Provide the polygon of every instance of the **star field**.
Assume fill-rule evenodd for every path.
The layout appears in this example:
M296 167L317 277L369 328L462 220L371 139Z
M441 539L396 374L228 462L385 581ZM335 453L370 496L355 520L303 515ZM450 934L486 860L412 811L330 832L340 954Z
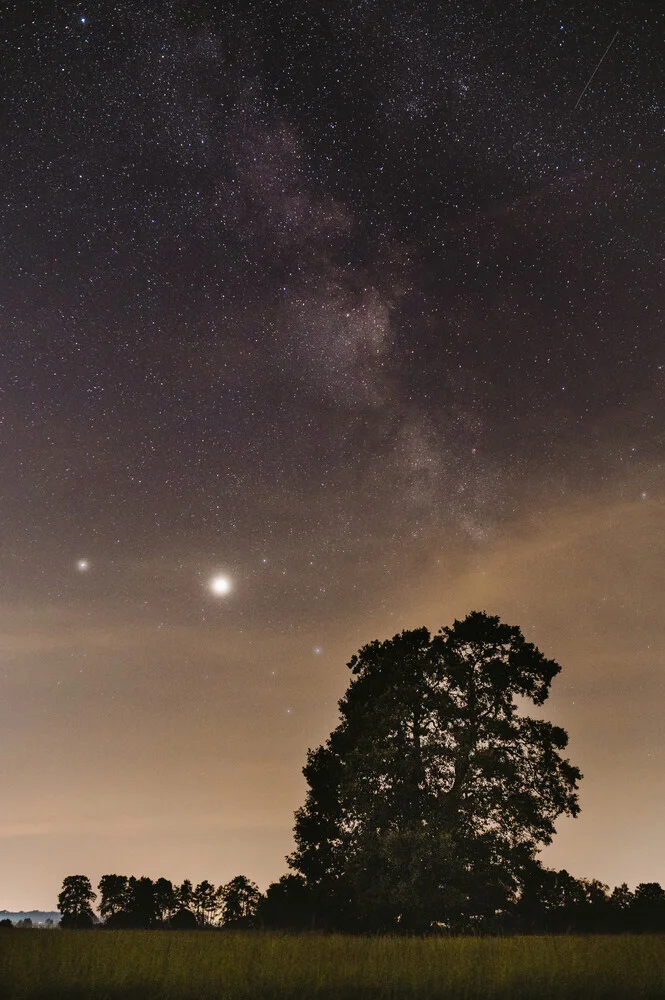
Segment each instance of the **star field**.
M478 607L516 624L564 668L546 710L569 729L571 758L584 770L580 819L562 826L550 863L611 882L665 879L655 846L665 824L657 798L665 740L662 724L663 391L663 152L665 117L662 24L652 5L403 4L163 3L34 3L9 4L2 27L0 271L0 711L3 736L7 907L50 906L69 868L227 880L242 871L263 885L284 872L306 749L326 738L347 683L345 664L360 644L420 625L437 628ZM630 774L631 808L618 815L613 781ZM644 824L629 832L625 813L644 815Z

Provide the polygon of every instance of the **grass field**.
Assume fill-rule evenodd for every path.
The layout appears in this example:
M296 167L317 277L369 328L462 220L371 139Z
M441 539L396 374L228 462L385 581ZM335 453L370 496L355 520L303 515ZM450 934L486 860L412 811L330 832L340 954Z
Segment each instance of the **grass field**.
M228 933L109 931L90 932L19 930L0 933L0 996L5 1000L113 1000L120 997L146 1000L312 1000L319 997L328 1000L384 1000L455 998L586 998L665 998L665 936L625 936L416 939L389 937L363 938L252 932Z

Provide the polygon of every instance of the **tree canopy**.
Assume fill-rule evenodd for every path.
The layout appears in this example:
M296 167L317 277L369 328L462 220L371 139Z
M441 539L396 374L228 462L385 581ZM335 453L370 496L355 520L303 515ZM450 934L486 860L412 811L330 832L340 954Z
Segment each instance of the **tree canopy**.
M225 925L240 927L250 927L255 923L259 905L262 897L257 885L244 875L239 875L220 888L220 897L222 905L222 914Z
M304 773L309 786L305 804L296 814L296 850L288 862L320 897L335 901L338 923L426 928L436 921L461 926L498 911L515 900L538 850L552 840L557 816L578 814L577 787L581 774L560 752L568 745L565 730L520 712L523 701L542 706L561 667L525 639L520 629L482 612L474 612L432 637L426 627L400 633L388 641L368 643L348 662L354 678L339 705L341 721L324 745L308 752Z
M62 928L69 928L80 929L92 926L95 918L92 908L92 904L97 897L88 878L83 875L71 875L64 878L62 889L58 897L58 907L62 915L61 924Z

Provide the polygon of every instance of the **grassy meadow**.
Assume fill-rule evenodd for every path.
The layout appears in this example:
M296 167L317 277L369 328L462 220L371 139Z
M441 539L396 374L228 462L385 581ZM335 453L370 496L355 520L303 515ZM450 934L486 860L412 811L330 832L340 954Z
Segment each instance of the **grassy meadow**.
M15 930L0 934L0 996L5 1000L114 1000L119 997L146 1000L310 1000L321 998L328 1000L384 1000L455 998L586 998L665 998L665 936L544 936L501 938L437 938L357 937L246 932L230 933L113 931L86 932L33 930Z

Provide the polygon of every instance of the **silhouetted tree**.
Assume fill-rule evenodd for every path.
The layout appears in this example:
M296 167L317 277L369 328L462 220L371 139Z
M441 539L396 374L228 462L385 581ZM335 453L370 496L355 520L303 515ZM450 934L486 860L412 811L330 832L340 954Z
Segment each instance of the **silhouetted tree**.
M609 902L608 929L617 933L625 933L632 930L632 906L634 899L634 895L626 883L622 884L614 888L610 896Z
M181 906L169 920L169 927L174 930L197 930L199 925L195 914L190 910Z
M16 928L29 929L33 928L33 920L29 917L23 919L16 922Z
M136 928L148 929L157 925L159 917L157 904L155 896L155 885L149 877L144 876L139 878L130 877L128 881L128 894L125 926Z
M126 912L128 904L128 879L126 875L108 874L102 876L98 885L100 896L99 912L103 919L112 921L120 915Z
M296 813L295 839L298 848L287 861L319 895L319 911L324 910L336 925L424 929L435 921L458 927L469 926L511 905L539 848L551 841L557 816L578 814L577 785L581 773L558 753L568 745L566 731L547 722L519 714L516 699L527 699L542 706L560 666L525 640L519 628L501 623L498 618L474 611L433 638L425 627L365 646L348 663L354 677L340 705L341 721L324 746L309 751L304 773L309 785L305 806Z
M6 930L13 929L14 926L12 921L8 918L3 918L0 922L0 929Z
M162 924L168 922L178 907L178 898L176 890L170 880L160 877L154 884L154 898L158 921Z
M520 930L543 933L579 932L600 932L610 929L611 917L611 907L608 887L595 879L577 879L564 870L558 871L541 867L540 863L535 863L525 875L520 898L515 909L517 924Z
M218 898L216 889L208 880L202 880L193 891L192 899L198 922L202 927L211 922L212 918L218 907Z
M659 933L665 931L665 891L658 882L640 883L636 888L630 909L630 913L632 929L642 932Z
M181 885L176 890L177 901L180 907L183 908L188 909L192 907L194 902L193 887L192 882L186 878Z
M615 887L612 892L610 899L612 906L623 912L629 910L634 900L634 895L625 882L619 886Z
M267 928L300 930L310 928L313 923L315 906L312 891L301 876L288 874L268 886L265 896L260 901L258 913L260 922Z
M71 875L64 878L62 889L58 897L58 908L62 915L60 926L64 928L88 928L92 926L95 918L92 909L92 904L97 897L91 886L90 880L86 876L80 875Z
M583 886L585 897L578 910L573 916L575 931L584 933L599 933L610 930L612 914L610 900L609 887L596 879L583 878L579 880Z
M250 927L256 925L259 904L262 897L257 885L245 876L239 875L231 880L221 888L222 914L224 925L232 927Z

